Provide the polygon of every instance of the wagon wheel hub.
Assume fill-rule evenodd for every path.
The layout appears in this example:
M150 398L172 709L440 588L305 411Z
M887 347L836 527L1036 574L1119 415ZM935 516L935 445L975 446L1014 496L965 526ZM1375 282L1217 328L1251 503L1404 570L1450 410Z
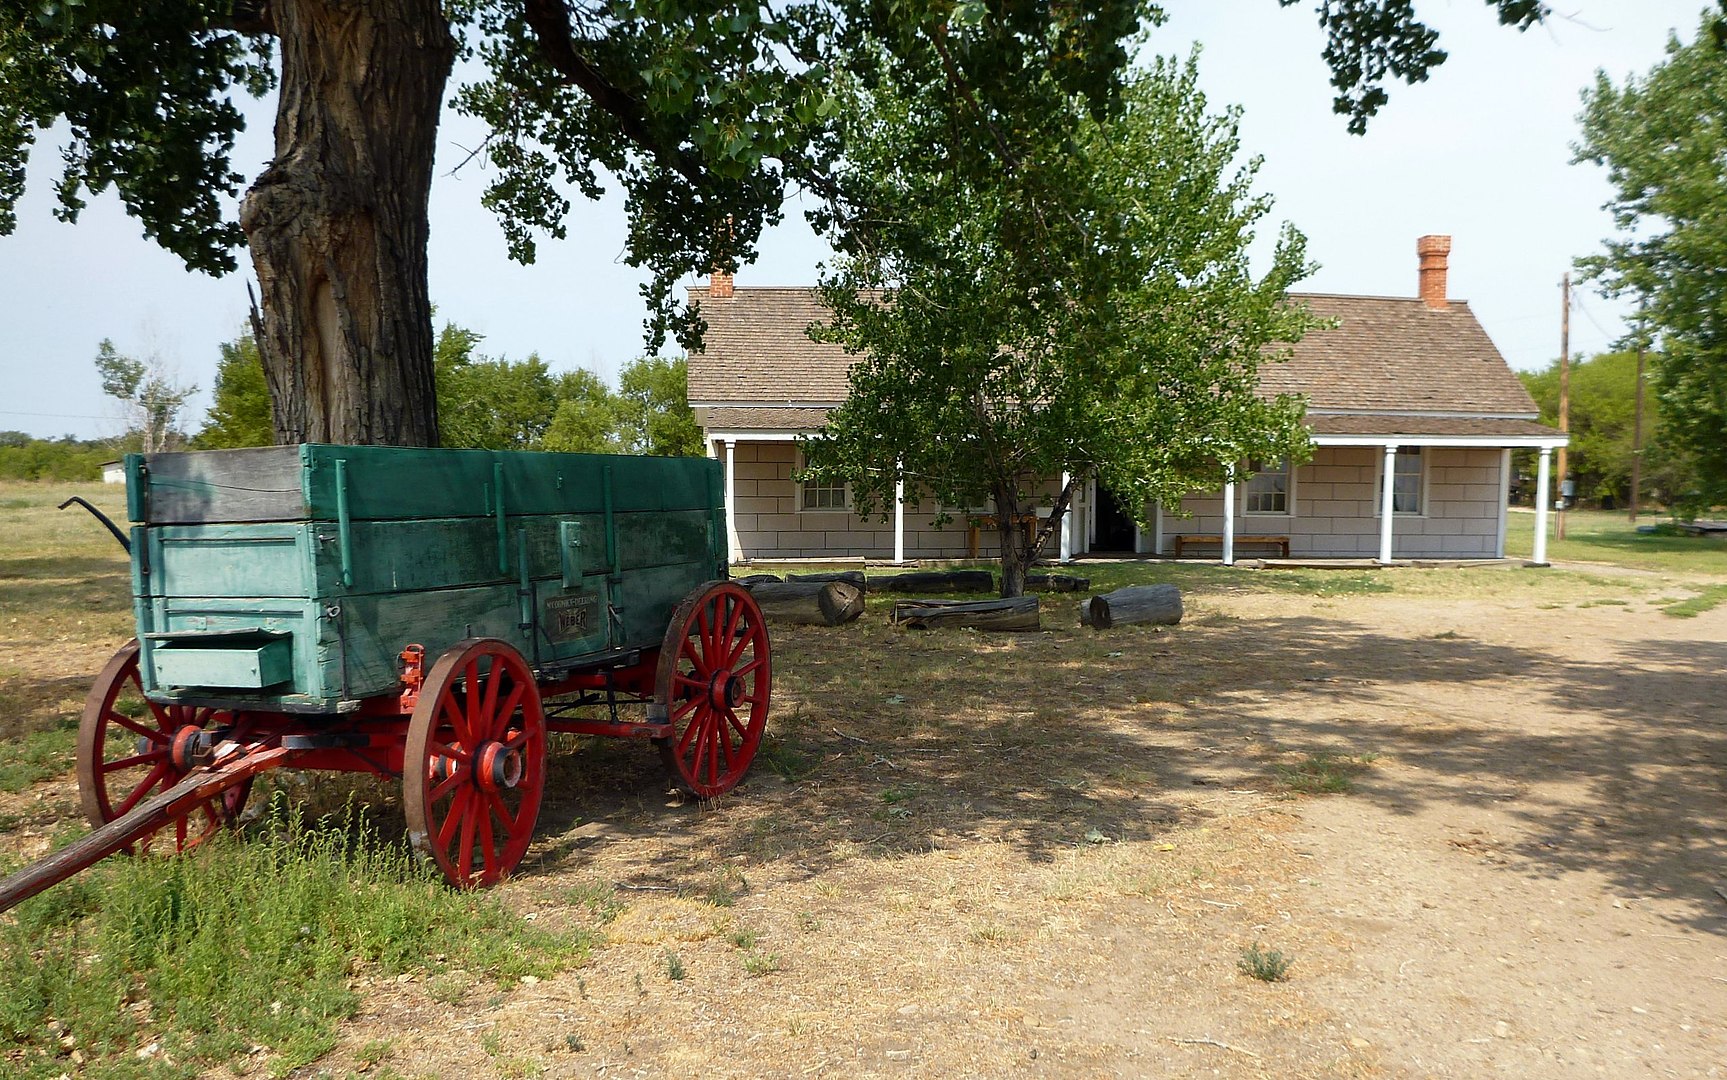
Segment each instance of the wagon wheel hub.
M737 677L729 671L722 670L714 674L710 679L708 691L709 700L714 708L735 710L743 700L745 691L744 680Z
M498 792L515 788L521 782L525 769L524 754L520 748L511 748L504 743L495 741L482 744L475 756L476 764L476 775L479 785L485 790Z

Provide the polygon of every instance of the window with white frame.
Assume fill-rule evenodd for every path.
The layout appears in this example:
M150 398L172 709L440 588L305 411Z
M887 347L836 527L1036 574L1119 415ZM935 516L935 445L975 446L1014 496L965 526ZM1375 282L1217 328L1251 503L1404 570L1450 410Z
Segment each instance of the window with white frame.
M1423 513L1424 457L1421 447L1400 447L1395 454L1392 482L1393 511L1395 515L1419 516ZM1383 505L1385 479L1382 465L1378 497L1375 504L1375 515L1379 513Z
M798 508L805 511L847 511L850 507L848 486L844 484L824 484L805 480L798 484ZM798 470L802 470L807 464L800 451L798 458Z
M1289 515L1291 503L1291 472L1289 460L1285 458L1278 462L1249 461L1247 468L1250 475L1243 488L1243 513L1251 515Z

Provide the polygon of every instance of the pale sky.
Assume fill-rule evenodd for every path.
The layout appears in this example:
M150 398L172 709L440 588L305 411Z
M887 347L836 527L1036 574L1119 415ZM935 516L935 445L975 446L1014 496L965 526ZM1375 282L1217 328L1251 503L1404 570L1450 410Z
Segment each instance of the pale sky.
M1560 276L1611 233L1604 170L1570 163L1581 90L1601 68L1617 80L1659 62L1670 29L1692 38L1705 0L1559 0L1551 23L1521 35L1500 26L1482 0L1419 0L1417 8L1452 56L1424 85L1391 87L1391 100L1363 137L1350 136L1335 113L1311 2L1281 10L1273 0L1165 0L1172 20L1151 38L1156 52L1181 55L1201 41L1200 77L1214 107L1241 105L1243 151L1264 157L1258 187L1277 201L1262 232L1261 259L1282 220L1300 227L1321 270L1299 288L1309 291L1400 296L1416 292L1416 237L1431 232L1453 236L1449 295L1469 303L1514 369L1539 368L1559 354ZM104 336L125 354L161 356L183 381L201 386L187 429L202 422L221 342L238 337L244 325L249 259L240 252L242 271L217 280L188 270L145 238L111 193L93 200L76 227L51 217L58 148L50 132L38 144L15 235L0 239L0 427L41 435L109 436L124 429L118 405L102 395L92 361ZM440 316L485 334L481 352L519 359L536 351L555 369L588 367L613 380L619 366L644 350L638 273L620 262L625 228L619 200L575 204L568 241L542 241L535 266L509 262L501 230L478 202L487 177L476 165L448 174L480 138L475 124L446 111L431 206L430 286ZM739 285L812 285L827 249L804 225L794 205L785 224L763 239L761 259L738 274ZM1623 332L1623 306L1584 290L1572 317L1572 351L1597 352ZM234 160L249 181L269 156L272 103L254 103Z

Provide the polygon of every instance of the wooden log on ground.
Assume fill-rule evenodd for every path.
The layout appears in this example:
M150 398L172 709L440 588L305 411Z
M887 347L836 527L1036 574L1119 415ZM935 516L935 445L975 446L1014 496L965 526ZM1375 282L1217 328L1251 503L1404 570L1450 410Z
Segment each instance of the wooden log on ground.
M1019 597L981 601L950 601L932 600L895 602L891 617L892 623L914 629L935 629L945 627L967 627L980 630L1003 631L1040 629L1037 597L1023 595Z
M867 592L867 583L864 571L852 570L851 571L825 572L806 574L787 573L785 580L789 582L807 583L812 582L821 583L838 581Z
M994 590L994 575L988 570L949 570L945 571L919 571L887 576L879 576L874 580L879 591L921 593L989 592Z
M766 582L752 586L750 591L769 623L835 626L856 620L864 610L863 591L848 584L837 582Z
M1184 612L1179 588L1172 584L1155 584L1142 586L1128 586L1113 592L1092 597L1089 603L1090 624L1098 629L1108 629L1114 626L1145 623L1172 625L1179 623Z
M757 585L765 583L780 583L783 579L777 575L765 573L760 573L732 578L732 581L747 588L752 588Z
M1090 586L1090 579L1064 574L1030 573L1026 577L1025 589L1058 593L1087 591Z

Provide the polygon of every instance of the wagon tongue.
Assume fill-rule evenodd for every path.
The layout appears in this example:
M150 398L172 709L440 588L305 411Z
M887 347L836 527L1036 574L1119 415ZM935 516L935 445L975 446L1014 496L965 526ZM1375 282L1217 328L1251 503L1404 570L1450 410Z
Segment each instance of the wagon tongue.
M109 822L71 844L0 881L0 913L26 899L75 874L192 811L197 806L246 781L261 771L288 763L299 751L282 747L240 747L231 744L215 749L218 759L214 764L196 767L178 784L145 800L125 814Z

